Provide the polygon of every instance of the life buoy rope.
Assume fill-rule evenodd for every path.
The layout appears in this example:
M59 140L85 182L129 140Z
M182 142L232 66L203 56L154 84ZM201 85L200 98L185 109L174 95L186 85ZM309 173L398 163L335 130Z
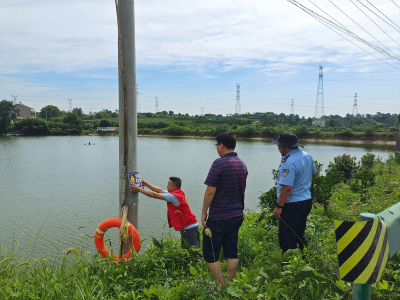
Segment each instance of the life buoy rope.
M122 223L122 219L118 218L112 218L104 221L99 225L95 232L94 239L95 244L97 249L102 257L106 257L109 256L110 252L105 245L104 240L104 235L106 231L110 228L116 227L120 228ZM128 239L130 243L132 250L139 253L141 247L140 238L139 234L137 230L132 224L128 222ZM122 256L122 262L124 262L132 256L131 251ZM119 255L113 254L111 258L114 260L119 261Z

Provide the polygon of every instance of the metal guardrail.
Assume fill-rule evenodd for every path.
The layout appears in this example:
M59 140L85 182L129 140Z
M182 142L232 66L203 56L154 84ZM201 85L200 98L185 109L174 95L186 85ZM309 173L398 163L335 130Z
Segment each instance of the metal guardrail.
M371 220L379 216L383 221L387 228L388 239L389 245L389 259L395 255L400 249L400 202L375 215L370 213L361 213L359 217L359 221L366 221ZM353 293L352 300L367 300L371 298L371 284L361 284L353 283Z

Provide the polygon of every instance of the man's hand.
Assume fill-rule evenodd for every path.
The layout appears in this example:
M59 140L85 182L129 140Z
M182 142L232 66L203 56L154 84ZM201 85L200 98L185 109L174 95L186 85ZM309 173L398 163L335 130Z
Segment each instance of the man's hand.
M202 213L201 220L203 226L206 227L208 227L206 225L207 215L207 211L206 213Z
M142 179L142 185L144 186L148 186L148 182L146 180Z
M274 216L276 219L280 219L280 216L282 212L282 208L280 208L276 207L274 210Z
M141 188L136 185L132 183L130 186L130 191L140 192Z

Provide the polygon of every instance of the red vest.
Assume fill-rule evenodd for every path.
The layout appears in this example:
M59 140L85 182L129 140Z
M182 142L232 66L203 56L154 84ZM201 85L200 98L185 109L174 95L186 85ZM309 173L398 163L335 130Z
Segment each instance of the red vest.
M178 188L169 193L174 195L178 200L180 204L179 206L174 206L171 202L167 202L168 214L168 218L169 228L174 227L176 231L180 230L182 228L192 224L197 223L197 220L195 216L191 211L186 199L184 192L179 188Z

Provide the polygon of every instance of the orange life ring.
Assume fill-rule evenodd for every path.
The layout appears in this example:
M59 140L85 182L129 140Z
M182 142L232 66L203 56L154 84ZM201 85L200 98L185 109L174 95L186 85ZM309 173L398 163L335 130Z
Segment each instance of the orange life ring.
M122 219L118 218L112 218L104 221L99 225L95 232L94 241L97 249L102 257L107 257L110 253L110 252L105 245L104 240L104 233L110 228L116 227L120 228L122 223ZM133 251L139 252L141 247L139 234L136 228L130 223L128 228L130 244ZM124 262L132 256L130 251L123 256L122 262ZM113 257L119 262L119 255L113 254Z

